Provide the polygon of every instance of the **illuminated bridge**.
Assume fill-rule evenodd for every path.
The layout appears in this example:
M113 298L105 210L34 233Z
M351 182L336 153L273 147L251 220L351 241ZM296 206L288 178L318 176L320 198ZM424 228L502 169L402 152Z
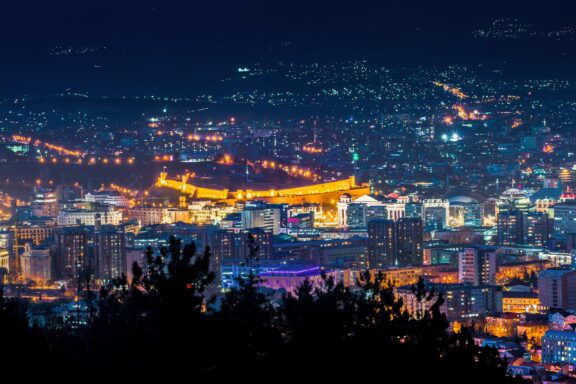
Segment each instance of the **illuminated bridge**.
M258 199L276 203L284 202L294 204L309 202L307 203L334 204L342 193L349 193L352 197L361 196L370 193L370 188L365 185L357 185L353 175L346 179L286 189L252 190L249 189L232 191L228 189L211 189L193 185L188 183L189 176L188 174L181 176L181 180L177 180L167 179L167 172L162 172L156 182L156 187L163 187L177 190L192 197L200 199L209 199L229 201Z

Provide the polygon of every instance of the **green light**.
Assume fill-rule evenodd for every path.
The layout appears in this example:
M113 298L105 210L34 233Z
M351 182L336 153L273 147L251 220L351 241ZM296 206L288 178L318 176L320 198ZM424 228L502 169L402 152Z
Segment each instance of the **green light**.
M356 162L360 159L360 157L358 153L356 152L354 152L353 155L353 161Z

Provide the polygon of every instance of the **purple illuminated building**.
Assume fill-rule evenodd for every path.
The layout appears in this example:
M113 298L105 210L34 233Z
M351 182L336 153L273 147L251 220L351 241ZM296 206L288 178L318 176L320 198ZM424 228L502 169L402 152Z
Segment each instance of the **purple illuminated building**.
M336 271L326 270L318 266L302 265L293 265L270 271L260 273L259 276L263 280L260 285L264 287L271 288L276 290L283 289L289 292L294 292L303 283L307 280L311 282L313 286L317 287L322 285L323 281L322 275L325 274L326 278L332 277L335 282L343 281L346 286L347 281L342 274Z

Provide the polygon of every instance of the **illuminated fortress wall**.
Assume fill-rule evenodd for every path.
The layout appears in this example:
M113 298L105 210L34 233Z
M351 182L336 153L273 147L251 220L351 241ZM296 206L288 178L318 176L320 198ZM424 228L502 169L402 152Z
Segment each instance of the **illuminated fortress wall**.
M187 177L183 181L171 180L167 179L167 173L162 172L157 181L156 186L174 189L187 194L196 198L205 199L227 200L231 201L240 200L260 199L275 203L284 202L294 204L305 203L303 202L328 204L335 203L340 195L345 192L358 196L370 193L369 188L356 185L354 176L341 180L301 187L275 190L276 189L264 190L239 190L232 192L227 189L220 190L198 187L187 183Z
M370 188L366 187L359 187L359 188L322 193L315 193L299 195L277 197L265 198L260 199L273 204L287 203L293 205L308 203L318 203L318 204L334 206L338 201L340 197L343 193L349 193L353 199L370 193Z
M221 190L211 189L201 187L197 187L191 184L175 180L166 179L166 175L163 171L157 181L156 186L169 188L188 194L197 198L216 199L227 199L229 196L229 191L226 189Z

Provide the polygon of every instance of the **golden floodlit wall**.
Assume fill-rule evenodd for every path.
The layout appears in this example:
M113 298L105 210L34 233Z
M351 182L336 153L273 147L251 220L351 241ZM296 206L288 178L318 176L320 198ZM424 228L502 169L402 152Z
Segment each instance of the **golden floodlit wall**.
M167 179L167 173L162 172L157 181L156 186L170 188L190 195L196 198L200 198L222 200L241 200L262 199L267 200L273 203L278 202L296 203L309 202L316 202L324 204L335 203L340 194L346 192L358 192L353 194L359 196L370 193L369 187L356 186L355 177L351 176L347 179L317 184L295 188L262 190L238 190L234 192L225 189L219 190L200 187L187 183L187 177L185 181L180 181Z

